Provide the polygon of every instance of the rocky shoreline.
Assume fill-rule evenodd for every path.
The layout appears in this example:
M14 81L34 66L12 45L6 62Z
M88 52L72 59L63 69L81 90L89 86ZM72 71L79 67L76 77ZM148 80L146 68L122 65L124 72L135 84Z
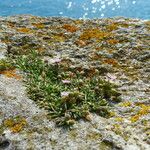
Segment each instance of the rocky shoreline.
M0 17L0 59L5 59L7 55L15 56L28 54L32 48L42 54L42 59L50 64L57 59L63 59L65 65L78 71L85 71L89 74L98 71L102 78L118 85L122 96L122 102L114 106L112 113L112 117L108 119L99 116L95 114L91 114L89 122L82 120L78 122L69 130L62 128L55 127L55 122L47 118L47 111L40 108L31 100L27 96L24 83L23 78L19 78L20 74L18 70L15 73L1 72L0 77L0 149L15 149L20 150L33 149L43 149L47 150L54 149L82 150L86 149L115 150L119 149L126 150L146 150L150 149L150 85L150 36L150 21L145 20L122 18L124 17L87 20L76 20L68 18L46 17L37 17L29 15L18 15L20 16Z

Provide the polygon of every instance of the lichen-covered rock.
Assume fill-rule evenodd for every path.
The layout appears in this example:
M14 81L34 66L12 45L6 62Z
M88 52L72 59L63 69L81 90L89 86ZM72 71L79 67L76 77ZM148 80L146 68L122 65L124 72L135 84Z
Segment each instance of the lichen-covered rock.
M117 18L86 20L76 20L67 18L47 17L37 17L29 15L17 15L19 16L0 17L0 60L5 59L7 54L12 56L29 54L32 49L40 52L42 60L47 63L51 63L61 59L63 68L70 68L75 71L79 71L86 76L90 76L98 73L101 78L118 85L121 93L122 102L114 105L111 111L111 118L104 118L91 113L85 117L90 121L80 120L69 129L55 126L55 121L50 119L46 110L38 107L32 100L28 98L22 76L22 72L14 69L8 69L7 72L1 71L0 74L0 149L19 149L23 150L30 149L40 150L59 149L71 150L82 149L92 149L109 150L113 149L132 150L150 150L149 134L150 116L150 101L149 59L150 41L149 37L150 33L148 21L124 18Z

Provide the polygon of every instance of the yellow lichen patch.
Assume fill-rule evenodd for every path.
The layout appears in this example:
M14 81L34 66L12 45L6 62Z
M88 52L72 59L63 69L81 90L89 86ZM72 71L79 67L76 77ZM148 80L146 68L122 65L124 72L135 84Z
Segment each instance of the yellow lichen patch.
M17 118L13 118L4 120L4 123L3 123L5 127L9 128L13 133L17 133L21 131L27 124L27 122L25 118L19 117L15 117Z
M133 104L131 102L127 101L122 103L121 102L120 106L125 107L129 107Z
M94 132L90 132L92 133L88 133L86 136L86 139L89 140L98 140L102 138L102 135L100 133Z
M116 113L114 111L110 111L110 117L112 117L116 116Z
M137 106L141 106L144 105L144 102L135 102L136 107Z
M111 45L115 44L118 44L120 42L118 40L114 39L109 39L111 40L107 40L108 45L109 44L113 44Z
M137 113L140 115L147 115L150 111L150 106L147 106L143 104L142 106L141 104L141 110Z
M112 132L113 130L116 134L121 135L122 135L122 133L121 128L119 124L113 124L112 128Z
M18 28L17 30L18 32L27 33L31 33L33 31L31 29L27 28Z
M146 115L150 112L150 106L147 106L143 104L140 106L141 108L137 113L137 114L131 117L130 120L131 122L135 122L140 119L141 116Z
M104 32L97 28L93 29L88 29L84 30L82 34L80 35L79 39L82 40L87 40L94 39L101 40L108 37L112 36L112 34L108 32Z
M74 23L78 25L82 24L84 22L81 20L75 20Z
M119 122L123 122L123 118L119 117L118 117L114 119L116 120L115 121Z
M65 37L61 35L55 35L51 37L53 42L64 42L65 41Z
M9 127L15 126L14 125L15 123L13 119L6 119L8 120L4 120L4 126Z
M37 28L39 29L43 29L45 27L44 24L40 23L33 23L32 25Z
M139 115L135 115L131 117L130 120L132 123L133 123L139 120L140 116Z
M77 27L73 25L66 24L61 27L66 30L67 30L67 31L72 33L77 31L79 29Z
M16 74L16 70L14 69L12 70L5 70L0 72L0 74L2 74L9 78L21 79L22 77L21 76Z

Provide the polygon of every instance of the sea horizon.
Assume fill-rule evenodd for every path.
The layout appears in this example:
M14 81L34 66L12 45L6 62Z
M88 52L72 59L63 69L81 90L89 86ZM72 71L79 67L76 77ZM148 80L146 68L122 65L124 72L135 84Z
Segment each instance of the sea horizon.
M82 18L86 19L107 18L117 17L134 18L148 20L150 19L150 0L145 1L141 0L113 0L115 1L109 0L85 0L79 1L81 0L76 0L75 2L72 0L55 0L57 1L47 0L43 1L39 0L22 0L21 2L18 0L6 0L0 2L0 16L10 16L26 14L31 15L45 17L64 17L76 19Z

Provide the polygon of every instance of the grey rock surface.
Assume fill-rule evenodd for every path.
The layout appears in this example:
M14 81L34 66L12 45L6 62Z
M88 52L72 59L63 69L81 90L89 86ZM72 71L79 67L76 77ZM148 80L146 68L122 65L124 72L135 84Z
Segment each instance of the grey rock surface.
M49 119L45 110L40 108L27 96L25 85L22 79L9 78L4 74L0 73L0 149L4 149L9 150L13 149L18 150L52 150L50 149L59 150L112 150L150 150L150 133L149 129L150 123L150 96L149 59L150 41L149 37L150 33L149 26L146 25L146 21L136 19L118 18L107 19L87 20L74 20L66 18L45 18L26 15L19 16L1 17L0 20L0 59L6 58L6 53L12 54L27 53L30 48L34 48L43 52L43 58L50 62L53 59L58 58L64 58L70 61L70 66L76 68L80 66L87 69L87 66L95 66L98 70L102 72L102 77L109 81L120 85L120 90L122 93L123 102L115 105L113 109L113 115L110 119L103 118L95 114L91 114L91 121L88 122L81 120L71 127L71 129L67 129L60 127L56 127L55 121ZM110 32L114 33L115 39L110 38L101 40L95 44L96 39L91 39L88 41L81 40L76 43L82 33L86 28L102 28L104 29L113 24L113 26L109 27ZM62 27L65 23L81 29L74 32L66 31L72 29L66 29ZM19 118L21 118L17 125L13 125L11 119ZM116 27L114 24L117 24L117 30Z

